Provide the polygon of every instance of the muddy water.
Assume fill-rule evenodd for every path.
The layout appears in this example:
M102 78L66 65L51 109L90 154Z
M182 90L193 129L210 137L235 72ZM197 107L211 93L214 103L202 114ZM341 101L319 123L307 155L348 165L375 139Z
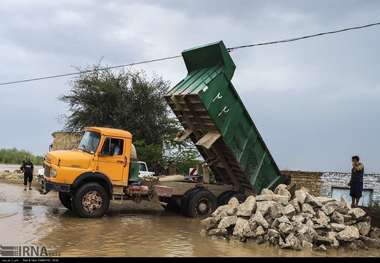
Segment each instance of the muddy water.
M84 219L76 218L59 203L55 192L42 197L37 191L24 192L22 186L0 183L0 245L17 245L26 244L41 245L51 248L56 248L62 256L327 256L380 256L380 250L355 251L339 249L326 252L282 250L264 245L258 245L253 242L242 243L234 240L229 241L209 238L200 236L201 228L197 219L184 218L174 214L164 212L161 208L148 203L142 203L138 205L129 202L125 203L112 203L110 212L102 219Z

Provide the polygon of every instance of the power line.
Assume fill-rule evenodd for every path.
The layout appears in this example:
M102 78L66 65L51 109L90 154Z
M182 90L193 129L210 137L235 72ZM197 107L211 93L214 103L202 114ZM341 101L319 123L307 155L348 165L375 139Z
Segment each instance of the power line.
M136 62L106 67L101 67L96 69L73 72L47 76L38 77L20 80L5 82L0 82L0 86L21 83L43 80L57 78L72 76L97 71L113 69L127 67L156 62L170 60L182 57L180 55L176 55L172 56ZM325 35L331 34L335 34L353 30L357 30L361 29L380 25L380 21L375 23L367 24L365 25L352 27L331 31L307 35L299 37L292 38L274 41L257 43L251 44L232 47L228 48L229 52L240 49L260 46L269 45L292 42Z
M319 33L304 36L287 39L260 43L245 45L233 47L229 48L229 51L231 51L239 49L253 47L267 45L268 45L291 42L310 38L317 37L330 34L334 34L352 30L356 30L380 25L380 22L375 22L377 23L373 23L365 25L353 27L346 28L337 30Z
M96 69L80 71L68 73L54 75L39 77L8 82L4 82L0 83L0 87L2 85L7 85L19 83L30 82L34 81L50 79L78 75L86 73L90 73L96 71L100 71L104 70L113 69L131 66L156 62L161 61L169 60L181 57L181 55L176 55L178 56L173 56L162 58L147 60L125 64L118 65L106 67L101 67Z

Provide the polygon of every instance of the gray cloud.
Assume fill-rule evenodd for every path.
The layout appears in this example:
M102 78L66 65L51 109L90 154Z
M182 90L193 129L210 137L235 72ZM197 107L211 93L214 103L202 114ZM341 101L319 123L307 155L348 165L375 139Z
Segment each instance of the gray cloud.
M104 56L103 63L114 64L178 54L184 49L223 39L228 46L279 39L344 27L364 24L380 20L380 3L376 1L226 1L136 1L91 1L3 0L0 4L0 81L4 81L72 71L72 66L83 66L96 63ZM368 171L380 171L380 164L377 151L380 147L380 125L378 121L379 113L380 85L378 45L380 28L375 28L284 44L236 51L231 54L237 66L233 82L272 153L281 168L315 170L349 170L351 154L361 154ZM66 106L56 99L70 89L69 78L44 81L0 87L0 112L1 126L0 147L19 147L38 153L45 152L51 140L50 133L63 127L56 118L67 111ZM158 74L171 81L173 85L187 75L182 59L168 62L151 64L138 67Z

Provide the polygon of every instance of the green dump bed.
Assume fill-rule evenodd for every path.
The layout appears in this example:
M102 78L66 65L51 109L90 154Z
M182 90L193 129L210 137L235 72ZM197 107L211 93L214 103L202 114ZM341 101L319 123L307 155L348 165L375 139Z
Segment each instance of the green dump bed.
M184 133L176 139L183 140L190 137L213 172L218 182L234 185L235 189L247 193L258 193L264 188L272 188L285 180L281 174L269 151L231 82L235 66L223 42L219 42L185 51L182 54L189 74L167 93L166 99L171 108L185 129Z

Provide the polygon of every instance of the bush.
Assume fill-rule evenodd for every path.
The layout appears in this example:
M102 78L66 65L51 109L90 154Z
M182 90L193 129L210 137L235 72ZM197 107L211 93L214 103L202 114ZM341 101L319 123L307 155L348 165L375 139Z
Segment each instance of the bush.
M34 165L42 165L43 161L43 157L34 155L31 153L27 151L23 150L19 150L15 148L11 148L13 149L0 149L0 163L9 164L21 164L23 160L24 160L28 157L30 158Z

